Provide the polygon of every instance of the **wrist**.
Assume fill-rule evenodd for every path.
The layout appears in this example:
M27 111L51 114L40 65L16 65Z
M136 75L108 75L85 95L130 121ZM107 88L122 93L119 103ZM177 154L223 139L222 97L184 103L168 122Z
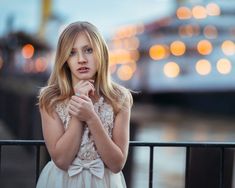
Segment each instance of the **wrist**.
M98 121L99 121L99 120L96 113L90 118L88 118L90 119L86 121L86 122L88 126L93 124Z

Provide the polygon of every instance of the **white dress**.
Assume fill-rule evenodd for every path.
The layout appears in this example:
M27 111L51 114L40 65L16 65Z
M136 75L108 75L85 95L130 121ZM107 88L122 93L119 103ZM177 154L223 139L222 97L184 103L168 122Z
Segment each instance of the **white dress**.
M125 180L122 172L115 174L105 167L97 151L91 134L87 126L85 126L79 151L75 159L67 171L63 171L56 166L53 161L48 162L42 171L38 180L36 188L126 188ZM112 137L112 131L114 123L114 115L113 108L108 104L104 100L102 96L96 104L95 102L94 107L96 112L99 116L101 120L102 124L110 137ZM61 119L66 130L70 117L67 110L67 105L64 103L59 103L56 107L56 111Z

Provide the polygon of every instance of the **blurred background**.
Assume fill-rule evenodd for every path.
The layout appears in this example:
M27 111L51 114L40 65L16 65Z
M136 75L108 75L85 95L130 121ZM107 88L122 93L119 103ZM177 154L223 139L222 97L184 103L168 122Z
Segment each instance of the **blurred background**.
M79 20L88 21L96 25L104 36L110 49L110 70L115 81L137 92L134 96L134 103L131 120L131 140L136 141L170 142L185 141L235 141L234 133L235 95L235 1L225 0L124 0L117 1L99 0L90 1L68 0L0 0L0 139L42 139L41 122L37 104L37 97L40 87L45 85L53 66L56 44L60 33L69 23ZM1 186L8 188L16 185L24 187L33 187L34 181L32 171L34 164L34 159L30 148L12 147L2 149L1 159L2 163ZM185 172L185 148L165 148L161 147L154 150L154 187L165 188L183 188ZM138 188L148 187L148 156L149 150L144 148L133 148L130 152L130 160L127 164L131 173L124 169L129 187ZM47 161L47 156L41 156ZM14 176L14 184L12 180Z

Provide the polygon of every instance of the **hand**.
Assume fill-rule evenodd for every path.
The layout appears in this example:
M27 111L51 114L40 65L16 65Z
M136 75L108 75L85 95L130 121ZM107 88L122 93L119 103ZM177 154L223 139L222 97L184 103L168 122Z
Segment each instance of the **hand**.
M88 96L84 95L77 96L75 95L73 96L72 96L70 101L69 102L68 109L69 113L77 118L81 121L87 121L92 118L96 114L94 108L93 104L91 100Z
M75 85L74 90L75 94L81 95L85 95L89 97L90 95L94 95L95 91L94 84L94 80L82 80L80 81Z

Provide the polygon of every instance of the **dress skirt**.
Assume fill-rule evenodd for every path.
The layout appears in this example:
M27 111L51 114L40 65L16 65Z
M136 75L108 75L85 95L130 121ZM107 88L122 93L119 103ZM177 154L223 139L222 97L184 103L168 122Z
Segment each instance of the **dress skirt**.
M122 173L123 172L116 173L116 174L112 172L108 169L104 167L104 173L103 178L101 178L97 177L90 172L89 169L83 169L80 173L73 176L69 176L68 172L60 169L55 165L53 161L49 161L42 171L40 176L38 180L36 188L126 188L126 185L124 177Z

